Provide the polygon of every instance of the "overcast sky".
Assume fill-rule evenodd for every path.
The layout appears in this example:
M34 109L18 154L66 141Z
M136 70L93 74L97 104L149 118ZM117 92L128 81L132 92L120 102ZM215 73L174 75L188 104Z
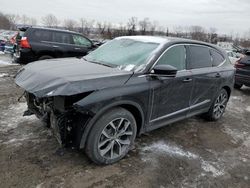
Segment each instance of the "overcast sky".
M219 33L224 33L229 34L233 32L236 33L238 32L242 35L250 29L250 0L0 0L0 11L7 13L25 14L39 19L47 14L51 13L60 19L72 18L77 20L82 17L88 19L94 19L100 21L105 21L112 22L117 24L121 22L126 23L128 19L133 16L143 19L144 17L148 17L152 21L156 20L161 25L165 27L183 26L200 25L207 28L213 27L217 28Z

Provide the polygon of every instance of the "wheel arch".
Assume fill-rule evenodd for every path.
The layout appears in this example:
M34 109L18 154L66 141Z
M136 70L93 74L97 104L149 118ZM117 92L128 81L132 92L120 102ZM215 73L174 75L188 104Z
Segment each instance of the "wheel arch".
M228 86L223 86L222 89L225 89L227 91L228 97L229 98L231 94L231 88Z
M89 134L94 124L104 113L113 108L120 107L121 107L131 112L135 119L137 124L137 135L141 134L142 130L143 132L143 127L145 119L144 118L145 116L143 111L141 107L138 103L131 101L118 101L120 102L116 102L104 107L96 113L93 117L88 123L85 128L83 132L79 147L81 149L83 149L84 148Z

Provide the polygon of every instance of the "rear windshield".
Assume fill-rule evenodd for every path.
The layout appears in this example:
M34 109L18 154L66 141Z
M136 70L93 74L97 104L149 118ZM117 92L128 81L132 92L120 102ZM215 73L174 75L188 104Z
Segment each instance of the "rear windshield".
M160 45L157 43L146 42L129 39L114 39L91 53L84 57L87 61L94 62L111 66L118 67L119 69L131 71L132 70L139 67L144 67L146 64L147 60L155 49Z

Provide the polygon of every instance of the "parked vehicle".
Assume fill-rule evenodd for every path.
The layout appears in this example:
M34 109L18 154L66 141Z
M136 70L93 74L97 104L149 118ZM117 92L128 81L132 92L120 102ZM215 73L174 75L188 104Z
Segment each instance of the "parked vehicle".
M19 28L20 31L18 36L16 42L14 57L13 61L23 64L26 64L33 61L46 59L66 57L81 57L87 54L89 51L94 49L95 47L91 41L87 38L78 33L69 31L47 28L29 27Z
M237 89L239 89L244 85L250 87L250 51L248 51L244 57L237 61L235 65L236 71L235 79L235 83L234 87Z
M0 51L4 52L5 48L6 40L5 38L0 36Z
M232 51L227 51L227 54L230 60L233 65L240 59L240 56L234 52Z
M53 128L55 135L62 146L72 145L80 149L84 149L91 160L98 164L111 164L123 158L133 145L136 136L189 117L200 114L206 119L215 121L220 119L224 112L233 87L235 70L228 58L226 52L213 45L196 41L174 38L167 38L144 36L132 36L128 37L120 37L108 42L81 59L72 58L41 61L25 66L16 74L15 83L25 90L28 107L25 115L35 114Z
M14 32L10 34L7 38L7 40L5 44L5 50L4 50L5 52L13 54L14 53L14 49L17 33L18 32Z

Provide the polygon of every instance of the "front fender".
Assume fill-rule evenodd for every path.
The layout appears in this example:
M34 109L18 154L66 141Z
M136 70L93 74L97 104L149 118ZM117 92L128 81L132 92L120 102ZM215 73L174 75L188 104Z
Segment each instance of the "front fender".
M143 86L140 87L136 86L131 86L130 88L122 86L124 87L112 89L108 89L96 91L92 93L88 96L74 104L75 109L80 112L85 113L92 114L93 118L89 122L85 128L81 140L80 145L80 149L84 148L88 135L92 127L99 117L108 110L114 107L125 105L129 105L135 107L140 113L142 121L142 125L144 125L144 121L147 114L149 95L149 90Z

